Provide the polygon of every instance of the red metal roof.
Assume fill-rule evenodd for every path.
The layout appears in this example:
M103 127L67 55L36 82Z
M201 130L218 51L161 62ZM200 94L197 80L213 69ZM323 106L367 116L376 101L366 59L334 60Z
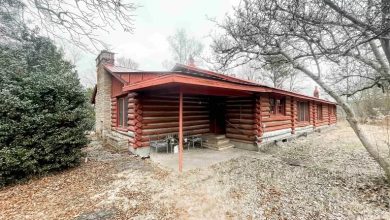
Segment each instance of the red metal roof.
M180 71L186 73L196 73L204 75L211 77L214 77L231 82L233 82L251 85L262 85L257 83L241 79L223 74L215 72L208 70L202 69L197 67L180 64L177 63L173 68L172 71Z
M106 64L102 66L105 68L103 69L107 70L108 74L109 73L123 84L125 85L128 83L124 80L118 75L117 74L121 72L115 72L115 71L117 68L113 65Z
M105 68L112 72L119 73L127 73L137 71L137 70L132 69L125 67L111 65L105 64L105 66L104 64Z
M123 89L125 91L133 91L145 89L164 85L173 84L189 85L211 87L241 91L247 91L257 93L267 92L271 92L279 94L286 95L308 100L312 100L324 103L328 103L335 104L334 102L304 95L288 91L281 90L277 90L273 88L263 87L264 86L246 85L211 79L208 79L191 76L180 74L175 73L161 76L150 80L143 81L136 83L124 86Z
M308 99L320 101L324 101L330 103L335 103L328 100L317 98L313 96L309 96L296 92L292 92L288 90L273 87L262 84L249 81L230 76L215 72L198 68L198 67L191 66L180 64L176 64L174 68L171 70L180 71L194 71L194 72L207 74L213 76L219 77L225 80L233 83L237 83L249 85L258 86L264 87L272 89L272 92L284 94L294 94L291 96L296 96L303 97L306 99Z
M211 71L202 69L196 67L179 64L176 64L172 70L173 71L135 71L127 68L110 65L104 65L105 69L124 84L123 91L130 91L142 89L149 87L172 83L181 84L205 86L223 88L243 91L258 92L268 92L296 97L303 99L312 100L320 102L335 104L334 102L298 93L253 82ZM153 73L161 73L161 75L153 79L147 80L132 84L129 84L122 79L116 74L125 73Z

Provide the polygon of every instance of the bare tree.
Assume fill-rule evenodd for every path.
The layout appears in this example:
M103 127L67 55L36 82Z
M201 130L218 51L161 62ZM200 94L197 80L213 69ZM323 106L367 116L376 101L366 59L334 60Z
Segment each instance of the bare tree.
M117 65L120 66L128 68L133 70L137 70L139 68L139 64L130 58L124 57L119 57L116 61Z
M84 49L90 49L90 43L96 50L105 45L98 37L98 31L104 31L108 32L109 29L115 28L117 24L126 32L133 32L133 13L137 6L133 3L125 3L121 0L78 0L74 1L62 0L0 0L0 37L14 40L20 38L22 33L18 33L15 28L24 26L29 29L39 30L39 33L53 39L61 39L76 45Z
M300 78L297 71L284 63L279 61L281 60L276 57L269 57L264 61L260 61L254 60L232 69L229 68L221 70L220 68L216 68L216 71L222 71L229 72L234 71L238 77L255 82L266 84L274 87L279 88L286 89L292 91L298 91L302 88L299 86Z
M302 82L302 79L300 75L297 71L293 71L293 72L289 74L287 81L287 89L290 91L298 92L302 90L303 89L302 86L300 86Z
M69 45L63 45L60 47L63 52L64 52L66 58L72 65L76 66L77 62L82 58L82 54L83 52L76 46L72 44L67 44ZM65 49L66 47L66 51Z
M237 70L237 76L246 80L249 80L255 82L260 82L262 81L261 74L258 72L260 71L252 66L254 65L249 63L244 65L243 65L238 69Z
M279 56L267 56L269 57L264 57L265 63L262 67L263 71L261 73L263 80L271 82L271 83L273 87L287 89L292 90L297 89L295 83L296 85L297 79L297 71L289 65L286 63L284 58Z
M357 83L352 88L350 95L377 85L384 90L388 90L390 79L389 63L390 59L390 9L389 0L364 0L360 1L350 0L339 1L325 0L244 0L234 11L233 16L228 16L224 22L218 25L225 33L214 41L213 48L218 54L217 59L223 66L230 65L239 65L255 59L261 59L272 56L281 56L290 66L311 78L341 106L345 112L347 120L363 145L372 157L384 170L388 179L390 180L390 157L378 151L377 147L368 137L359 124L352 109L331 82L325 77L331 75L328 66L340 69L344 68L346 58L350 59L357 65L370 71L355 72L343 77L357 80L364 78L364 83Z
M199 58L203 50L203 46L199 41L192 37L189 37L185 29L177 29L174 35L168 37L168 41L172 52L172 61L178 63L185 64L188 60L191 56L194 60L195 59Z

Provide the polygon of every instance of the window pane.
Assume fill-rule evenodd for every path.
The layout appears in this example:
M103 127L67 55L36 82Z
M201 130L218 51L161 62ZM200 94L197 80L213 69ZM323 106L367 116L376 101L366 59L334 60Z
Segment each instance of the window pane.
M285 99L284 98L280 100L279 99L279 103L280 103L278 107L279 114L283 114L284 116L285 112Z
M285 98L270 98L269 101L270 107L269 112L272 114L280 114L284 115L285 113Z
M322 107L322 105L317 105L317 119L319 120L323 120Z
M309 105L307 102L303 104L305 104L305 121L309 121L310 118L309 113L310 112L309 109Z
M124 98L124 112L123 123L124 127L127 127L128 115L128 98Z
M309 106L307 102L298 102L298 121L309 121Z
M272 114L275 114L275 99L274 98L270 98L269 100L270 104L270 108L269 112Z
M118 106L119 116L118 118L119 122L119 126L121 126L122 128L123 124L123 98L120 98L118 101Z

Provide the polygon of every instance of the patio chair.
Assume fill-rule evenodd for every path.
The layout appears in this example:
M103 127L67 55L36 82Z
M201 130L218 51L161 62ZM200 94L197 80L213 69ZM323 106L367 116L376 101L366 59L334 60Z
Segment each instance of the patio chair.
M169 134L164 137L166 138L164 138L166 143L168 144L168 149L169 147L172 153L173 151L173 149L174 145L178 143L178 141L176 137L175 138L175 134ZM167 148L167 152L168 154L168 150Z
M187 146L187 150L189 150L190 146L190 141L191 137L189 133L184 133L183 136L183 146Z
M155 152L157 153L159 148L166 148L167 150L167 154L168 152L168 148L169 146L166 140L165 139L161 139L159 135L157 135L157 139L156 140L152 140L152 139L153 138L149 137L150 142L150 146L151 148L155 148L156 149Z
M189 145L191 142L192 147L195 148L195 143L200 143L200 146L202 149L203 145L203 140L202 136L198 135L193 135L195 136L190 136L189 139Z
M179 138L177 134L170 134L166 136L166 139L169 144L170 149L171 147L171 152L173 152L172 150L175 145L178 145L179 141ZM184 135L183 136L183 147L186 146L187 146L187 150L189 150L190 145L189 138Z

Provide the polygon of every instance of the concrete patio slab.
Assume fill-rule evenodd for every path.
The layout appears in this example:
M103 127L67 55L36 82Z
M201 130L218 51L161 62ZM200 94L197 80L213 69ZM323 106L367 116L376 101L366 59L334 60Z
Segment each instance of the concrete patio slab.
M254 153L253 151L250 151L234 148L219 151L203 148L188 149L190 150L185 149L183 153L183 171L206 168L214 164L225 161L245 155L247 156ZM178 154L170 153L160 153L152 152L150 156L151 160L157 164L161 167L169 170L178 171Z

